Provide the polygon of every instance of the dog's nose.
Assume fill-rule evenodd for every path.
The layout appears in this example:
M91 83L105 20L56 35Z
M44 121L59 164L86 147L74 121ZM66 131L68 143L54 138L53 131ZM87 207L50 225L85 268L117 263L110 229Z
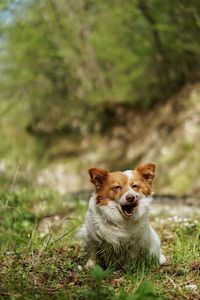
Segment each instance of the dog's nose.
M129 202L134 202L135 198L135 196L131 194L129 194L126 196L126 200Z
M136 204L134 205L137 206L138 204L138 196L136 195L129 194L126 196L126 200L130 203Z

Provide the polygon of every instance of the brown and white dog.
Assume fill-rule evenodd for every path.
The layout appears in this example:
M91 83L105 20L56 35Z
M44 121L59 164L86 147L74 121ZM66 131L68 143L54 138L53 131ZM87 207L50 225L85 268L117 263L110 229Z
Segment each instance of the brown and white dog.
M125 257L134 262L142 258L144 254L151 256L156 257L161 264L165 263L166 259L160 248L160 241L158 235L150 226L148 220L148 215L149 205L152 200L151 196L152 182L155 176L155 163L150 163L138 166L135 170L130 170L123 172L110 172L107 170L99 168L93 168L89 169L90 179L96 189L90 200L88 210L86 216L85 223L80 230L79 235L84 239L89 257L86 267L91 268L100 260L103 265L108 265L109 261L119 261Z

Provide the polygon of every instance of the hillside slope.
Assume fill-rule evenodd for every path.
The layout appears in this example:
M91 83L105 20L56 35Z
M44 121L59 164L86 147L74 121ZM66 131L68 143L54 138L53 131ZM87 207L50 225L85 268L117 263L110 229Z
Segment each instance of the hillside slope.
M144 162L153 161L157 162L157 178L155 184L155 192L182 194L183 193L200 192L200 161L199 157L200 149L200 125L200 83L196 84L189 84L184 87L181 92L169 99L164 105L156 106L153 110L140 112L130 109L118 108L113 112L118 120L113 127L109 127L104 135L92 135L84 137L81 143L72 145L65 139L58 143L49 151L49 155L57 157L56 153L68 151L72 148L78 152L65 159L61 158L56 160L38 173L36 181L40 184L45 184L53 186L63 194L70 191L84 190L90 187L89 179L87 175L87 169L92 166L106 167L112 170L122 170L134 168L136 164ZM112 114L110 117L112 122Z

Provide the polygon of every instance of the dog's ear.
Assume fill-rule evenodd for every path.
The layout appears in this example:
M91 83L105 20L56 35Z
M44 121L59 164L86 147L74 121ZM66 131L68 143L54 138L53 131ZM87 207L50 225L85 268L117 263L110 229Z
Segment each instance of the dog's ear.
M94 185L96 189L96 191L100 191L103 187L109 172L107 171L109 170L98 168L92 168L88 170L89 172L90 177L91 181Z
M153 178L154 180L155 174L156 164L154 163L148 163L146 164L137 166L135 171L143 178L143 180L147 181L150 184L152 184Z

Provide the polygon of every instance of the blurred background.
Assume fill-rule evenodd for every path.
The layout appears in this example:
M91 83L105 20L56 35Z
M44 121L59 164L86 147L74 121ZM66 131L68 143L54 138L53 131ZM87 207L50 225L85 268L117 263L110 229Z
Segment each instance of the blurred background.
M87 169L93 166L105 167L111 170L120 170L133 169L138 163L156 161L158 168L155 190L157 193L172 194L195 194L200 193L200 60L200 2L195 0L162 1L158 0L112 0L106 1L90 0L1 0L0 7L0 130L0 189L9 188L42 186L49 187L63 195L67 193L87 190L90 186Z

